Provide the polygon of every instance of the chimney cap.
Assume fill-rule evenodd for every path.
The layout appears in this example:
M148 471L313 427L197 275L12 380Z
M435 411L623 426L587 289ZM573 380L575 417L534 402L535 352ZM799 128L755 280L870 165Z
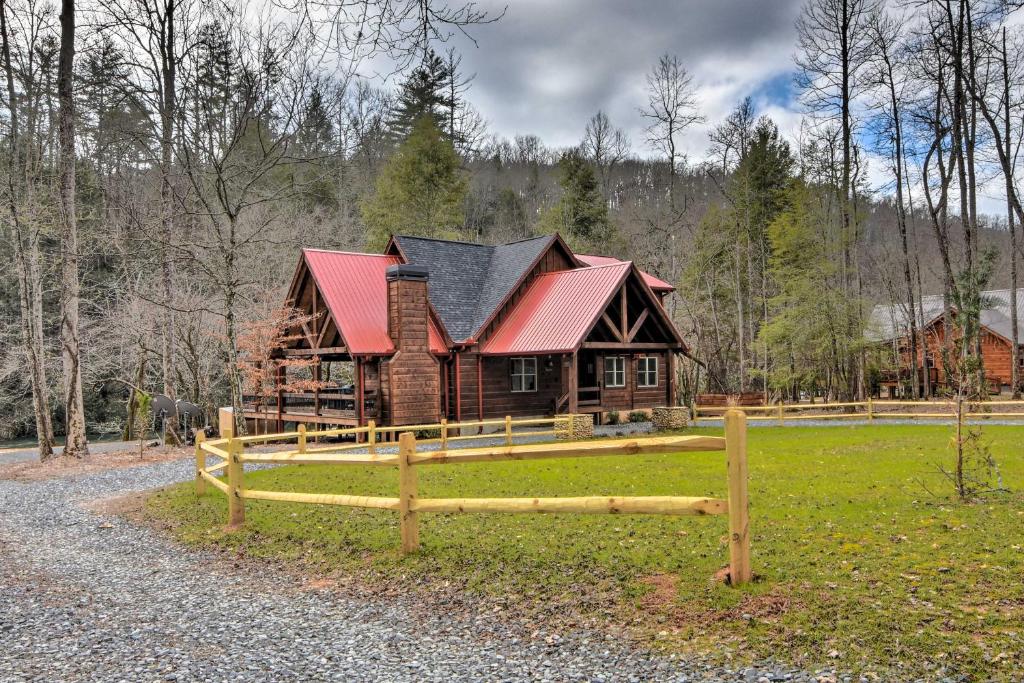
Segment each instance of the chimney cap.
M428 269L424 266L412 264L398 264L387 267L386 272L386 280L390 281L397 280L428 281Z

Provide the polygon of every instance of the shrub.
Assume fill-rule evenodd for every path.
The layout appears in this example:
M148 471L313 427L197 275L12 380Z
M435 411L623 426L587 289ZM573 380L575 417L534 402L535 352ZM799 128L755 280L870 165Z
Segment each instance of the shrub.
M631 411L628 416L629 422L633 423L637 423L644 422L648 421L648 415L643 411Z
M620 415L618 411L609 411L607 414L607 423L610 425L616 425L620 424Z

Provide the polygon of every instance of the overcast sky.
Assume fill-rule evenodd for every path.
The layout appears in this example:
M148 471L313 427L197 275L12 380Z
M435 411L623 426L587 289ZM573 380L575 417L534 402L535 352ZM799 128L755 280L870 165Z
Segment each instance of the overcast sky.
M477 45L457 35L452 41L463 55L463 71L477 75L468 97L488 121L490 132L510 138L518 134L536 134L551 148L579 144L588 118L602 108L615 126L625 129L636 153L646 157L655 151L646 142L640 109L646 102L646 76L662 54L676 54L693 77L702 114L707 121L686 133L682 144L690 162L704 161L709 144L708 130L722 121L746 95L752 97L758 114L768 114L792 142L797 136L802 113L794 86L796 42L795 22L806 0L477 0L476 7L498 14L507 5L504 18L472 29ZM1001 214L1006 208L1001 184L989 182L979 186L979 202L983 212ZM888 192L891 183L884 160L868 155L868 180L873 189ZM450 0L453 7L462 0Z
M578 144L588 118L602 108L616 126L626 129L637 152L649 154L638 109L646 103L645 76L663 53L677 54L694 78L701 109L709 122L688 133L684 144L691 160L702 157L707 145L707 126L720 122L745 96L752 95L759 111L770 114L786 133L794 132L798 116L792 88L795 35L794 23L804 0L511 0L507 3L484 0L477 5L499 12L507 4L506 15L498 22L471 30L479 45L456 39L467 73L477 73L469 98L489 122L490 130L505 137L528 133L539 135L551 147Z

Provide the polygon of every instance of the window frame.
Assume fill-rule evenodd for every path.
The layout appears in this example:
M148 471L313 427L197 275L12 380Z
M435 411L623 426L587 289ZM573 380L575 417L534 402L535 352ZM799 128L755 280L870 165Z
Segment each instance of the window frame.
M636 384L637 388L657 388L659 385L659 356L641 356L636 359ZM653 383L648 383L647 381L653 373ZM653 370L651 369L650 364L653 360Z
M539 380L537 362L537 358L533 356L527 356L523 357L514 357L510 358L509 372L510 372L510 389L511 393L537 393ZM533 384L532 388L527 388L527 384L526 380L532 376ZM519 373L515 370L517 362L521 364ZM520 385L518 389L516 387L516 380L520 379Z
M626 388L626 358L622 355L615 355L613 356L604 356L603 361L603 379L605 388ZM615 368L609 369L609 361L618 361L619 367ZM609 382L609 372L613 378L621 377L620 382Z

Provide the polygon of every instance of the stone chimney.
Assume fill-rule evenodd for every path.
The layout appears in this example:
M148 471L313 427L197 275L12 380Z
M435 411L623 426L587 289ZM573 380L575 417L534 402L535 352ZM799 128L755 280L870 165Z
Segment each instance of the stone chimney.
M388 362L388 422L395 425L438 422L440 418L440 368L438 360L430 353L429 338L428 272L425 267L409 264L388 266L386 273L388 292L388 332L397 351Z

